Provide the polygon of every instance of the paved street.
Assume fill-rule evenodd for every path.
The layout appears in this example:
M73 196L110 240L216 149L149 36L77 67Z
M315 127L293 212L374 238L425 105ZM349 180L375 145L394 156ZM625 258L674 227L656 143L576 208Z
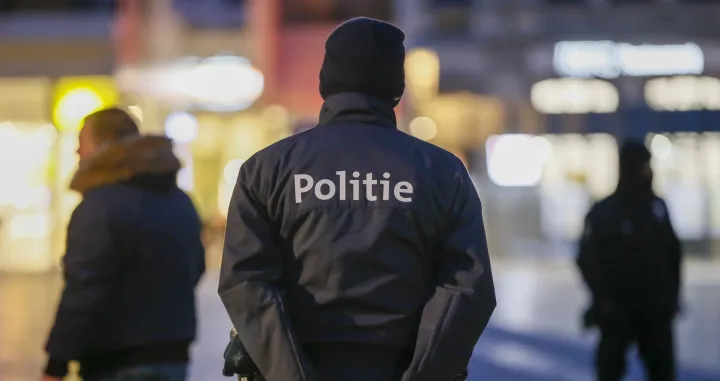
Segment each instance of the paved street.
M578 314L585 303L584 291L568 264L527 262L522 264L497 262L495 266L499 305L490 327L477 346L471 369L471 381L592 381L591 363L593 335L581 333L578 324ZM60 282L56 277L0 275L0 381L37 381L43 360L42 345L54 308ZM682 366L680 381L720 381L720 270L720 263L691 262L686 267L686 311L678 325L678 348ZM219 374L221 353L226 342L228 322L215 291L217 276L208 275L199 291L201 316L200 339L194 349L194 362L191 381L220 381L225 379ZM642 381L642 371L637 361L632 362L630 381Z

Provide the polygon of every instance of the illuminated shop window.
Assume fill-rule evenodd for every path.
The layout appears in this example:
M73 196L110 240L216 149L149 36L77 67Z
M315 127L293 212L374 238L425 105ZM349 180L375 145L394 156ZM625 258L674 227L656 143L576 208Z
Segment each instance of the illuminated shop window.
M621 76L648 76L701 74L704 69L704 53L698 45L693 43L660 45L646 44L636 45L611 41L563 41L557 43L554 50L553 63L556 73L563 76L572 77L586 77L615 78Z
M547 114L574 114L597 113L611 113L617 110L619 102L619 95L617 89L610 83L602 80L590 79L562 78L560 79L548 79L535 83L531 90L531 102L537 111Z
M711 77L702 76L698 77L692 76L678 76L676 77L669 77L657 78L647 81L645 88L645 98L648 105L655 110L662 111L680 111L703 110L720 110L720 79Z

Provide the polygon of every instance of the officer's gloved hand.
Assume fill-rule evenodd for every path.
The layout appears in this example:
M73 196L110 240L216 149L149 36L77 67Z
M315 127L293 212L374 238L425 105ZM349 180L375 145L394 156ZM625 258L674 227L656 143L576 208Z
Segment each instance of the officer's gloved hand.
M249 381L252 381L259 373L257 366L250 357L238 336L237 331L233 328L230 333L230 341L227 346L224 353L224 365L222 373L226 377L231 377L237 375L239 379L245 378Z

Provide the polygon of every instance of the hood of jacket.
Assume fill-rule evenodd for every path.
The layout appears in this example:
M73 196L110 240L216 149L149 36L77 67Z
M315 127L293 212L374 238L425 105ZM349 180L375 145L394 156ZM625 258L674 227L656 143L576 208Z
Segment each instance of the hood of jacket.
M137 178L144 178L157 176L174 179L181 167L181 163L174 153L172 141L164 136L148 135L142 135L128 138L101 148L92 156L80 162L79 167L70 184L70 188L83 194L92 189L106 185L129 182Z

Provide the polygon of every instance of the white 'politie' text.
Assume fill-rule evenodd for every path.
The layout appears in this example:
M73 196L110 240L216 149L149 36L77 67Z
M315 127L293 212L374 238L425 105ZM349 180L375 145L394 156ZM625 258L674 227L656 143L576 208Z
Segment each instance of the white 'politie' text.
M391 174L387 172L383 173L382 180L375 179L372 173L367 173L362 180L359 171L353 171L348 181L347 171L337 171L337 182L329 179L322 179L316 182L312 176L307 174L294 174L294 194L296 203L302 203L304 195L312 190L318 200L326 201L336 197L340 200L350 200L359 201L362 193L367 201L390 200L392 195L396 201L407 203L412 202L413 186L409 181L401 181L396 183L391 188L390 183Z

